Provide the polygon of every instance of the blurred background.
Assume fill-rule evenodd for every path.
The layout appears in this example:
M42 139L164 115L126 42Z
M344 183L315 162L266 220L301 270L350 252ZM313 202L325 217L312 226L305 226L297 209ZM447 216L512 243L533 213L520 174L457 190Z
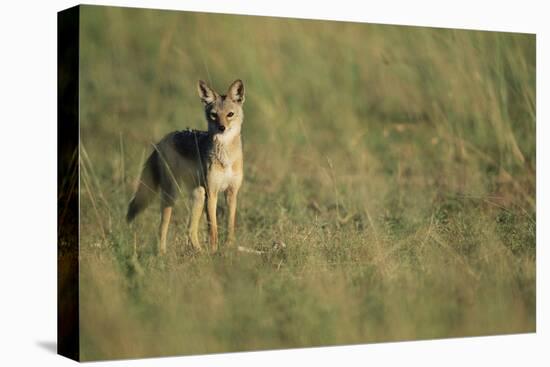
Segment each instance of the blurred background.
M535 35L520 34L121 8L82 6L81 11L81 308L82 358L97 359L279 348L535 331ZM131 229L124 221L125 211L143 163L155 143L167 133L186 128L207 129L195 83L202 78L222 94L237 77L244 81L246 93L244 133L245 176L238 209L238 243L251 248L270 249L274 242L287 244L285 253L262 257L227 252L222 256L191 256L186 250L187 200L183 192L169 237L169 257L159 260L155 250L158 204L148 209Z

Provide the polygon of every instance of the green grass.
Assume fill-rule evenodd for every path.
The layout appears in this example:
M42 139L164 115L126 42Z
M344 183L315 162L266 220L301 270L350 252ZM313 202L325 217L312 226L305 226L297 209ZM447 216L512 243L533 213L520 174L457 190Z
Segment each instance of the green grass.
M156 11L83 6L81 22L81 238L80 303L81 355L84 360L236 351L526 332L535 331L535 39L533 35ZM246 88L244 136L245 177L239 200L237 238L238 245L268 250L274 242L286 243L286 251L263 257L223 250L221 255L191 255L185 237L189 206L183 194L170 229L168 256L159 258L155 246L159 216L158 203L150 207L130 228L125 222L125 211L142 164L153 143L169 132L187 127L206 128L195 84L199 78L208 80L221 92L236 78L243 78Z

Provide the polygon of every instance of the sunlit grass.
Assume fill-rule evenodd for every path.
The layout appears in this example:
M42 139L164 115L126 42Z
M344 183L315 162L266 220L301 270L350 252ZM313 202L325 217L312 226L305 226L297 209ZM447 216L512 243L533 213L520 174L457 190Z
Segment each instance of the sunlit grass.
M81 269L80 308L82 355L84 360L178 354L202 353L525 332L535 331L535 39L533 35L214 15L84 6L82 11L81 52ZM244 128L245 179L238 208L238 245L267 250L276 242L286 244L286 252L263 256L222 251L222 256L190 255L185 236L188 210L185 194L177 205L169 236L169 254L159 259L155 247L159 207L153 204L130 228L125 222L125 210L145 156L165 133L186 127L204 128L203 111L194 86L200 77L222 91L236 78L243 78L247 93Z

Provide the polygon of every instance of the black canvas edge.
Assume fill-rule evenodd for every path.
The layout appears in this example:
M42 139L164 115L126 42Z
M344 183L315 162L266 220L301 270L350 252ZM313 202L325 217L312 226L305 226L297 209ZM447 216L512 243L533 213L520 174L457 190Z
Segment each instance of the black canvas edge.
M57 353L68 358L80 361L79 314L79 50L80 6L76 6L57 13L57 141L57 180L58 222L57 231L58 235L57 254Z

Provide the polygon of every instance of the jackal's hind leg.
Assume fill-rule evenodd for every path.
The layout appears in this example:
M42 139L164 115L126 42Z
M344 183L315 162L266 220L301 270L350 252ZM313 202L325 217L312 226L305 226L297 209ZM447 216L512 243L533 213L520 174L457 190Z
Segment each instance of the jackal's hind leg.
M163 206L161 210L161 221L159 229L159 250L161 255L166 254L166 243L168 228L172 212L172 206Z
M203 212L205 199L205 189L201 186L195 188L192 192L192 203L190 220L189 225L189 237L192 245L194 249L198 251L202 250L198 237L198 230L201 217Z

